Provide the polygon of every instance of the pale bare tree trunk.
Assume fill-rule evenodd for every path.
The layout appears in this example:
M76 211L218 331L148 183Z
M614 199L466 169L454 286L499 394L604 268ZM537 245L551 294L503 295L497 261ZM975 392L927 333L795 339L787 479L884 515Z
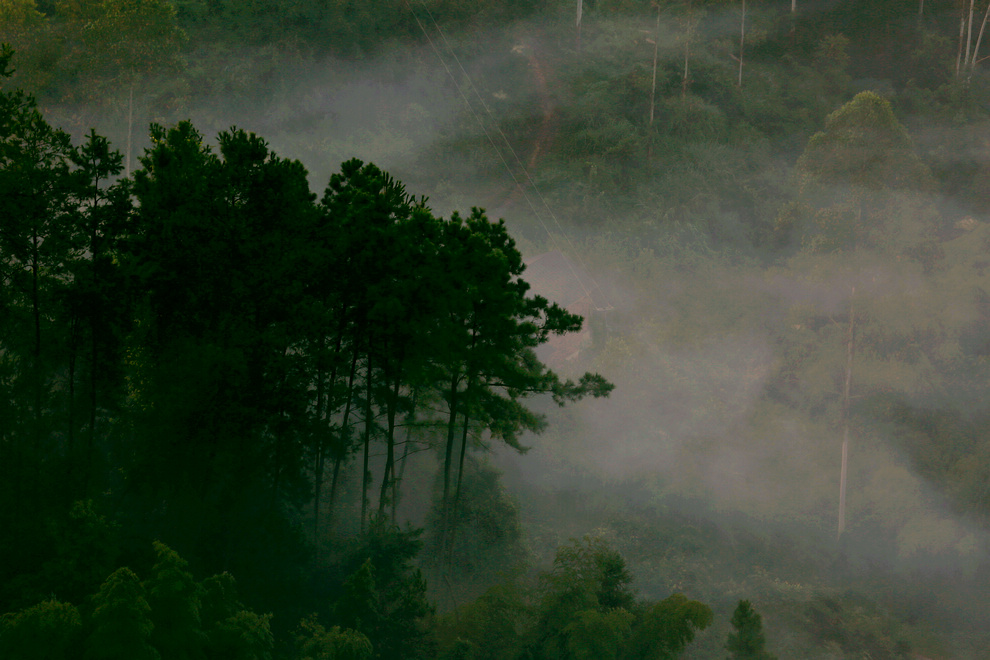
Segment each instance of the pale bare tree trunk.
M652 163L654 136L652 129L655 117L655 107L656 85L658 58L658 49L661 11L659 3L657 6L657 15L656 28L654 38L654 47L650 107L649 118L650 134L648 146L648 158Z
M847 472L848 448L849 444L848 423L846 423L844 429L843 441L841 447L840 491L839 494L839 509L838 518L837 539L841 539L845 529L846 486Z
M682 84L682 95L686 95L689 78L689 68L690 46L692 26L691 23L691 4L689 1L687 21L685 36L684 69Z
M746 9L746 1L742 0L741 29L740 35L739 58L738 81L738 85L741 89L742 85L744 60L745 29Z
M583 0L577 0L576 19L576 48L579 52L581 49L581 29L583 10Z
M970 70L973 71L977 63L981 61L978 55L985 30L988 20L990 17L990 4L989 2L984 15L973 52L970 65Z
M972 37L973 17L975 0L970 0L967 21L967 29L966 44L964 64L967 68L970 66L972 53L971 49Z
M840 540L845 528L846 489L847 477L847 469L849 442L849 404L854 348L854 303L855 287L852 287L850 297L849 320L849 326L847 338L847 353L846 370L843 397L843 422L844 426L841 453L839 503L837 535Z
M651 94L649 121L651 128L654 122L655 112L656 79L658 60L658 48L660 24L661 12L659 4L657 7L657 14L656 29L654 37L654 48L652 73Z
M962 64L963 44L965 29L965 14L961 12L960 19L960 23L959 40L958 45L955 71L957 77L960 73Z
M796 13L796 0L791 0L791 13L794 14Z

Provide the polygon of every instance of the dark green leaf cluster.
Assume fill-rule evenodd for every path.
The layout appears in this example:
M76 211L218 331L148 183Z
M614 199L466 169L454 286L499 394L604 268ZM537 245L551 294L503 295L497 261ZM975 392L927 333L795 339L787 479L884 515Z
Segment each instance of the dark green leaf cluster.
M154 542L155 560L150 579L142 582L134 571L124 566L115 570L100 584L98 592L80 600L79 606L53 598L0 619L0 655L6 658L23 658L115 660L171 658L189 660L221 657L248 660L271 660L274 641L269 626L271 615L260 616L245 608L236 595L233 580L228 574L216 575L198 584L187 570L185 561L163 543Z
M0 277L0 406L8 423L0 427L0 521L15 533L1 540L3 553L4 603L32 602L54 586L75 597L92 591L120 552L134 552L108 540L121 525L143 540L166 538L184 548L194 565L242 573L253 596L276 598L303 588L304 523L317 553L325 552L343 524L363 531L395 518L405 460L417 446L438 450L443 478L441 537L456 518L465 460L484 435L519 449L522 432L542 430L544 419L525 405L525 398L542 394L560 403L608 395L612 386L596 373L564 381L537 359L535 349L555 335L579 329L583 319L540 297L529 296L522 258L504 223L490 221L481 210L440 219L386 172L357 160L345 162L318 202L300 162L279 158L259 136L235 128L220 134L214 149L189 122L151 128L151 143L132 179L120 177L124 159L93 131L80 146L45 121L28 95L2 92L0 103L7 110L0 135ZM192 586L173 557L177 572L149 582L148 603L161 617L148 643L176 658L203 646L190 608ZM338 522L341 473L360 456L360 510ZM420 593L422 580L390 577L385 560L375 557L375 583L387 593L398 582ZM377 629L368 633L380 654L391 653L380 632L396 618L379 602ZM416 595L397 618L418 626L428 613ZM94 514L90 500L99 498L112 513L112 523ZM242 617L224 628L235 639L250 622ZM36 528L46 516L55 520L50 535ZM10 70L11 53L5 49L0 68ZM12 504L32 500L34 511Z
M427 599L427 584L420 570L412 565L421 545L417 532L400 530L378 521L357 548L353 549L344 565L353 567L356 562L362 562L344 581L342 593L334 606L334 619L343 627L355 630L366 636L374 650L371 657L382 660L400 657L413 659L435 657L431 619L434 609Z
M677 658L694 639L696 633L709 627L713 620L712 610L706 605L678 593L658 602L636 601L630 587L632 580L621 555L600 538L586 537L558 548L552 570L541 574L538 588L530 594L511 583L492 588L475 601L443 617L439 623L439 635L445 656L477 659L520 658L547 660L582 660L603 659L620 660Z
M734 612L731 621L734 631L729 634L725 648L731 653L730 660L775 660L775 657L764 650L765 638L762 627L762 616L754 610L750 602L746 600L740 600Z

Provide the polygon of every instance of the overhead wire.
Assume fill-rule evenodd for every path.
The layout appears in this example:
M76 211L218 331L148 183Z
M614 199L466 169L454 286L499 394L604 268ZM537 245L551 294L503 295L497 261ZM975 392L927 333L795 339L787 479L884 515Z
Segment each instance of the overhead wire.
M572 241L562 227L556 215L497 122L492 111L476 87L470 74L467 72L445 34L426 4L421 0L422 6L464 78L485 111L502 140L506 148L524 174L526 181L538 197L544 208L570 249L570 252L584 271L589 272L583 264ZM530 209L545 232L556 250L562 252L554 235L544 221L523 184L516 176L485 124L484 120L464 93L453 72L450 68L417 14L408 2L406 4L434 53L457 89L458 93L476 120L504 166L513 182L521 191ZM565 261L574 279L579 285L590 302L594 302L594 298L575 268L573 262L565 256ZM604 306L598 311L606 311L612 309L607 297L595 278L588 273L588 277L601 296Z

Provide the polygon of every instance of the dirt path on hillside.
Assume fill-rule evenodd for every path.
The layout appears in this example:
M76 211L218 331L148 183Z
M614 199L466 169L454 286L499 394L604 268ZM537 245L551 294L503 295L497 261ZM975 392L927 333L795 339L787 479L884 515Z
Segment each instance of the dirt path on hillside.
M528 44L516 47L522 50L527 60L532 78L535 83L538 96L541 114L540 125L525 162L524 171L515 174L517 184L496 204L490 205L494 209L492 215L496 217L516 204L525 194L527 187L531 185L530 179L542 156L550 150L555 134L555 109L549 91L547 72L536 46L531 40ZM514 166L521 164L516 162L509 165ZM514 160L519 161L518 156Z

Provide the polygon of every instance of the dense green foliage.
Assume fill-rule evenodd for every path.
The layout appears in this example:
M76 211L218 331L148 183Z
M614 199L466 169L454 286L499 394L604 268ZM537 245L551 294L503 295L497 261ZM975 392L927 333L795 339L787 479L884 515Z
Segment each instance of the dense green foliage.
M765 639L762 629L762 619L760 614L755 611L749 601L741 600L733 614L731 622L735 632L729 634L726 647L731 653L731 660L774 660L774 656L764 651Z
M612 386L596 373L564 381L539 361L534 350L552 336L579 329L582 319L540 296L529 297L521 257L505 228L475 209L469 218L442 220L375 166L348 160L318 205L299 162L277 158L255 135L233 129L220 135L216 154L187 121L167 130L157 126L134 179L120 178L123 158L93 131L79 148L45 121L29 96L3 92L2 197L4 278L3 399L10 424L3 427L4 527L12 532L3 549L5 606L33 601L41 594L64 590L78 600L98 585L118 554L136 552L135 540L165 537L187 549L197 565L258 577L246 583L254 598L273 603L301 597L305 552L332 547L321 533L320 484L332 461L333 480L324 516L334 509L338 470L360 448L363 460L359 525L369 557L342 585L334 616L367 636L378 658L429 657L426 584L410 563L420 547L411 535L389 532L388 505L398 497L396 421L400 415L426 429L424 440L444 452L441 539L456 517L469 441L483 431L520 449L518 433L542 428L541 416L522 405L526 397L543 393L559 403L608 394ZM238 612L203 624L199 588L177 553L155 540L156 559L144 584L126 567L111 573L94 598L88 654L94 657L200 658L206 651L269 638L252 633L268 619ZM386 447L376 517L370 512L370 449L379 441ZM98 496L128 532L126 543L93 507ZM313 503L311 535L301 538L301 508ZM17 631L37 625L30 610L12 619ZM6 73L12 53L4 49L0 64ZM25 498L35 503L29 510L13 503ZM51 519L48 535L34 528ZM459 465L450 460L459 439Z
M0 650L3 657L487 658L802 657L986 656L990 643L972 603L987 569L990 461L988 398L988 90L981 2L847 0L745 3L692 1L586 0L578 31L573 0L392 1L0 0L0 40L16 47L0 58L0 535ZM535 355L555 337L578 329L581 318L529 291L523 255L564 244L595 277L595 347L550 371ZM619 384L622 396L558 410L553 404L609 392L597 371ZM848 480L844 528L835 542L839 479ZM838 463L841 437L852 439L848 466Z

